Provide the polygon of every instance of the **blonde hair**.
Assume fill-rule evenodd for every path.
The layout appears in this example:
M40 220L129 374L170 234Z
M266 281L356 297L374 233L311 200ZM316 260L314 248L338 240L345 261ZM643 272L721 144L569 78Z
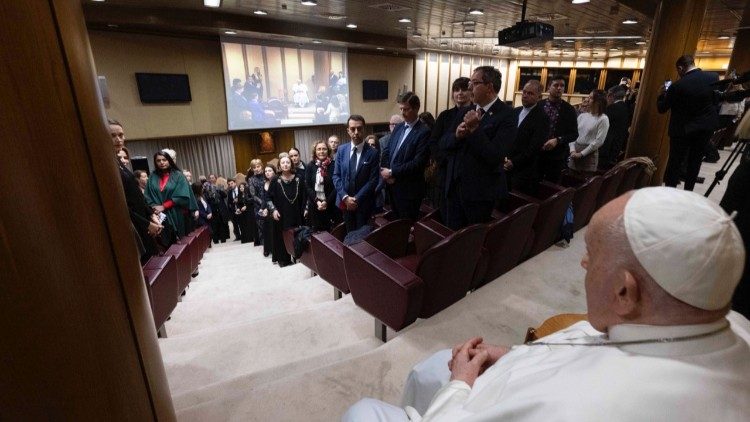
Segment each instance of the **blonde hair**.
M316 158L316 153L315 151L318 144L323 144L326 146L327 150L328 157L331 157L332 153L332 151L330 147L327 142L328 141L322 140L316 140L312 145L311 152L312 160L315 161L317 157Z
M237 173L234 177L236 184L245 183L246 181L246 176L242 173Z
M216 186L217 186L223 189L227 189L228 185L227 179L223 177L218 177L216 180Z
M256 166L263 166L262 160L255 158L250 161L250 170L251 170Z

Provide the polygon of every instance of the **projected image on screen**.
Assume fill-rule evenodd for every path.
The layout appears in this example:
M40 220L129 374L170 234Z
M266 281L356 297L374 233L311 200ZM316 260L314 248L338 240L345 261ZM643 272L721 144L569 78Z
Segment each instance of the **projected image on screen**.
M350 113L345 50L323 50L245 43L234 40L222 40L222 45L227 93L228 126L230 130L318 125L344 123Z

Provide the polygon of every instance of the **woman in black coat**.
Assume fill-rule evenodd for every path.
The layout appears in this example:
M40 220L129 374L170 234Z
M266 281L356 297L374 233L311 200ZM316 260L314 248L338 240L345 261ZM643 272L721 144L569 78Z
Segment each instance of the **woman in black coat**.
M263 223L265 218L261 214L261 210L265 208L265 201L263 200L265 179L264 176L264 168L260 159L253 159L250 163L250 169L247 176L248 190L253 202L252 212L255 219L256 233L254 237L254 245L259 246L263 244Z
M247 184L243 182L238 185L238 196L236 206L237 220L240 227L241 239L241 243L248 243L253 241L257 231L254 210L254 205L252 197L250 194Z
M290 157L282 157L279 162L280 173L271 183L268 191L270 199L268 203L269 212L274 221L273 242L273 253L280 267L291 264L292 260L284 244L282 234L284 230L301 226L304 222L303 215L306 199L304 181L296 175Z
M335 202L336 192L333 184L332 177L334 166L331 156L331 152L326 142L321 140L317 142L313 145L313 157L311 162L306 166L305 179L305 183L307 194L308 204L307 208L311 226L314 231L329 231L335 218L333 212L336 206Z
M263 235L264 256L270 256L273 250L273 220L269 214L268 206L267 205L270 200L270 196L269 192L272 182L276 176L276 168L271 164L267 164L264 169L264 173L265 179L262 190L262 196L263 202L261 207L258 211L258 216L262 219ZM272 262L276 262L275 257Z

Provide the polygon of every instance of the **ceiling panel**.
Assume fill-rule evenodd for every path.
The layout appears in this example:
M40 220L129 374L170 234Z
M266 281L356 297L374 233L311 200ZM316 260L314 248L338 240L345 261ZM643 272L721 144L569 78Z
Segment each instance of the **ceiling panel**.
M120 6L131 8L158 11L178 10L198 16L219 12L246 18L248 22L263 20L293 22L307 24L307 28L324 28L326 33L337 32L338 43L347 44L346 39L352 38L351 47L374 48L378 45L378 35L405 39L407 48L412 50L431 49L481 54L520 55L522 51L495 47L498 30L512 25L521 19L522 2L514 0L488 1L437 0L433 1L377 0L365 1L319 0L317 6L303 6L300 1L258 0L223 0L219 9L206 8L201 0L107 0L102 3L83 0L89 24L102 26L103 22L95 20L96 10ZM650 33L651 18L614 0L593 0L588 4L574 5L568 0L528 0L526 19L554 24L556 37L575 36L601 37L622 36L638 36L647 41ZM730 54L734 35L747 0L710 0L698 50L720 55ZM643 55L647 45L636 45L634 40L577 40L573 43L558 39L537 48L537 55L550 57L575 55L579 52L596 53L603 56L628 54ZM159 28L159 19L149 20L146 15L137 29L152 27L173 32L222 35L223 30L212 25L203 26L194 22L181 28L179 24L161 22L163 27ZM273 34L239 32L240 36L246 35L273 38ZM649 0L622 0L629 5L650 4ZM483 15L469 15L469 8L483 9ZM629 17L639 22L631 26L621 23ZM310 40L310 30L300 35L300 41ZM261 9L268 14L260 17L253 13ZM357 29L347 29L346 24L357 24ZM412 22L404 23L398 21L408 17ZM722 35L731 36L726 40L717 39ZM365 38L354 36L362 33L369 34ZM296 34L284 34L293 39ZM108 16L109 21L117 17ZM106 22L115 25L119 22Z

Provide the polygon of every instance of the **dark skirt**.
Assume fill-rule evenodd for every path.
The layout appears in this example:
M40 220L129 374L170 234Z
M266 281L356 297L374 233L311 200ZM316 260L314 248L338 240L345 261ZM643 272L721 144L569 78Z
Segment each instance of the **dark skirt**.
M241 239L241 243L248 243L254 241L255 237L256 230L255 223L255 219L251 211L246 211L236 216L238 217L236 219L240 227Z
M276 221L271 218L268 218L272 221L273 231L273 240L272 251L273 261L278 263L281 266L285 266L292 263L291 257L286 250L283 238L283 230L281 221Z

